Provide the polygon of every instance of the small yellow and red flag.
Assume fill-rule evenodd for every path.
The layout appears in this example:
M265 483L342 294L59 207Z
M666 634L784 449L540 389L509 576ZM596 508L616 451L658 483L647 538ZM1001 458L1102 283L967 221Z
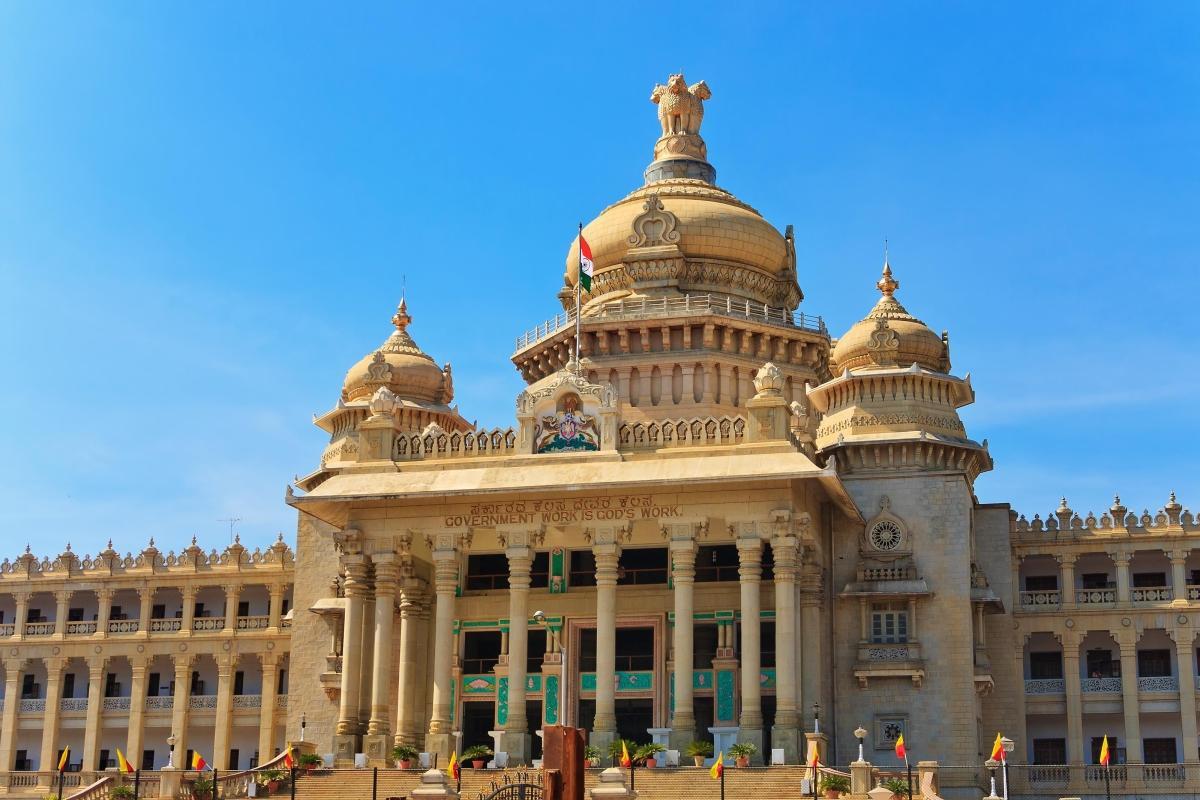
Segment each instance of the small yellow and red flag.
M998 732L994 743L990 758L995 761L1006 762L1005 752L1003 747L1001 734Z
M198 751L193 751L191 763L191 769L198 771L202 771L208 766L206 761Z
M295 765L295 761L292 755L292 749L290 746L284 751L283 763L285 768L289 770L293 769Z
M135 768L130 763L118 748L116 751L119 770L121 773L128 774L132 774L135 772Z
M1111 755L1107 736L1105 735L1103 738L1098 760L1100 764L1106 767L1110 765Z
M450 777L457 781L459 779L461 768L460 762L458 761L456 752L452 752L448 764L448 770Z
M61 773L66 771L69 761L70 747L68 746L63 749L57 767L57 771Z
M895 743L895 751L897 758L903 759L907 762L906 749L903 734L900 734Z
M718 779L722 776L724 771L723 758L723 751L717 754L716 759L710 769L710 776L714 779Z
M626 742L622 739L622 754L620 762L620 765L625 768L632 768L632 760L628 751Z

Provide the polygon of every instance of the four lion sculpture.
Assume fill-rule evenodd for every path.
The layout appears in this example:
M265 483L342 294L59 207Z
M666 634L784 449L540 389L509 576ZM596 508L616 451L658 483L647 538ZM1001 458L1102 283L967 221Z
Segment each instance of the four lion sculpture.
M658 113L664 137L679 134L698 135L703 116L703 102L713 95L704 80L687 87L683 73L670 75L667 85L657 84L651 93L650 100L659 106Z

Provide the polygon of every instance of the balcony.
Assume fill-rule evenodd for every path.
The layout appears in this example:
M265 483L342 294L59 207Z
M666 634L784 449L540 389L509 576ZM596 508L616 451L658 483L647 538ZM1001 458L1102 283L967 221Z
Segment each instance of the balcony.
M52 622L27 622L24 626L24 636L29 637L50 636L55 634L56 623Z
M179 632L182 628L182 620L178 618L164 618L160 619L150 619L150 632L154 633L165 632Z
M66 624L65 634L69 636L92 635L96 633L97 625L97 621L68 621Z
M1115 604L1117 590L1114 588L1107 588L1103 589L1090 589L1078 590L1076 593L1076 602L1080 605L1110 605Z
M250 709L260 709L262 705L262 700L261 695L235 695L233 699L233 707L235 710Z
M1059 608L1061 604L1061 593L1057 590L1050 590L1046 591L1020 591L1020 603L1023 610L1035 610L1043 608Z
M107 697L103 699L102 711L123 711L128 712L131 708L131 698L127 697Z
M1158 677L1138 677L1138 690L1141 692L1178 692L1179 688L1178 678L1171 676L1162 676Z
M1038 784L1057 784L1066 785L1070 778L1070 770L1068 766L1062 765L1046 765L1042 766L1029 766L1029 783Z
M1166 586L1160 586L1158 587L1141 587L1131 589L1131 599L1134 603L1145 604L1153 604L1173 601L1173 592L1171 588Z
M192 630L199 632L209 632L222 631L225 626L225 616L211 617L197 618L193 620Z
M86 712L88 705L88 697L80 698L61 698L59 702L60 711L65 712Z
M239 616L237 619L237 630L264 630L269 627L270 617L265 615L257 616Z
M189 708L192 710L215 710L217 706L217 695L194 695L189 698Z
M13 636L15 632L15 624L11 623L0 624L0 637L4 637Z
M110 620L107 625L107 630L109 634L126 634L137 633L139 629L139 620Z
M1025 694L1030 695L1062 694L1065 693L1065 680L1060 678L1058 679L1027 679L1025 682Z
M46 708L46 700L43 698L38 698L34 699L21 699L19 707L19 712L23 714L32 713L44 713Z
M1084 693L1119 693L1122 691L1121 678L1107 677L1105 678L1086 678L1081 680L1081 691Z
M146 711L169 711L173 709L174 699L172 696L152 696L146 698Z

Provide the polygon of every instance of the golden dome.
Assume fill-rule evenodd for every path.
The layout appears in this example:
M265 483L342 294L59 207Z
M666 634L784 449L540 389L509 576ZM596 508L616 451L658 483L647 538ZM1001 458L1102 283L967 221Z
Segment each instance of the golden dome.
M895 299L894 294L900 283L893 279L890 266L885 259L882 277L877 284L882 296L868 315L838 340L831 353L831 368L836 376L848 369L876 367L907 367L914 364L936 371L948 372L950 367L947 342L909 312Z
M413 319L407 312L406 300L402 299L392 320L396 328L379 349L360 360L348 372L344 381L343 398L348 402L360 399L369 399L379 387L386 387L401 398L447 405L453 398L452 384L449 378L450 367L439 368L430 356L423 352L408 333L407 328Z

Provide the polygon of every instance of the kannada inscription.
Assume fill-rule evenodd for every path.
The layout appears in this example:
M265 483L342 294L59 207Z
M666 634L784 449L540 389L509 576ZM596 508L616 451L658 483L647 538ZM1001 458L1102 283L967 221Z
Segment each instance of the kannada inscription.
M604 521L631 521L641 519L663 519L683 516L679 504L657 502L651 494L622 496L583 497L563 499L516 501L473 504L466 513L445 515L444 522L445 527L488 527L517 524L537 524L558 525Z

